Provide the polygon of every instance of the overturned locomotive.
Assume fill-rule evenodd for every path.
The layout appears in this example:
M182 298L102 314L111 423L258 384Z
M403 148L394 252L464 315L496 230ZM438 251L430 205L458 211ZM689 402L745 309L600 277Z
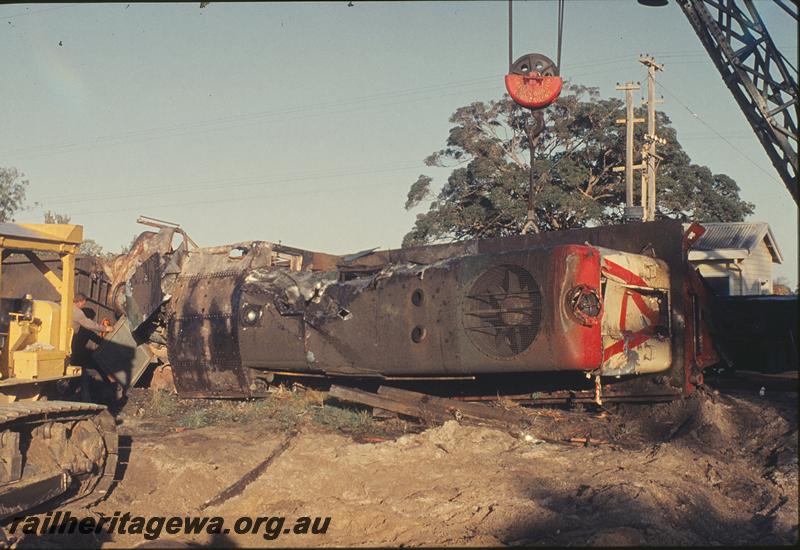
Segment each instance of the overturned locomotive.
M250 397L259 395L274 375L339 376L396 380L457 379L515 373L534 377L564 372L554 387L574 392L604 384L606 395L674 396L687 393L702 380L702 369L718 360L706 325L707 303L701 281L686 259L689 245L704 231L696 224L686 231L679 222L664 221L633 225L603 227L337 256L258 241L208 248L195 247L179 229L166 227L142 235L130 255L120 260L113 272L117 301L136 340L162 342L180 396ZM184 237L178 246L173 245L177 230Z

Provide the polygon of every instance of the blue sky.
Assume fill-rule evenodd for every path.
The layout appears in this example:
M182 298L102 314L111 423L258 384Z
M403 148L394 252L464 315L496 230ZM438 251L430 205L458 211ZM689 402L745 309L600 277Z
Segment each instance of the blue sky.
M334 253L398 246L419 212L402 209L409 185L423 172L442 184L448 172L425 167L422 159L445 143L450 113L465 103L500 98L507 61L506 2L414 2L374 3L357 1L349 8L347 2L248 4L212 3L201 10L198 4L25 4L0 6L3 128L0 138L0 166L15 166L30 179L29 200L41 204L17 216L20 221L40 222L45 209L67 214L106 249L117 250L144 228L134 222L142 214L180 223L197 242L205 246L252 239L264 239ZM664 9L645 8L629 1L567 1L561 73L574 82L598 87L604 96L620 97L615 82L646 79L637 58L641 52L653 54L667 69L659 75L664 106L691 160L733 177L742 188L742 196L757 205L753 220L769 221L786 260L777 273L797 283L797 208L687 21L674 3ZM516 2L515 7L515 56L535 51L556 57L556 2ZM793 64L797 64L797 30L793 20L768 1L756 2L776 42Z

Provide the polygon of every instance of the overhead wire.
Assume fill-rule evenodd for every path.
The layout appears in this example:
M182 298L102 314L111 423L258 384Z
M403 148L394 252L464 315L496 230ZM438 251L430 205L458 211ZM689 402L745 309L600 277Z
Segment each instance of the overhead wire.
M457 88L461 91L468 87L477 86L485 82L495 81L500 75L493 75L465 80L447 82L435 85L388 91L333 102L300 105L289 108L246 113L197 121L148 128L98 136L91 141L39 145L3 150L0 154L7 156L16 155L26 158L34 158L46 154L61 154L88 146L129 144L135 138L134 143L165 137L178 137L195 133L228 129L270 122L270 117L300 113L307 113L299 118L319 116L319 113L308 113L310 109L334 108L355 104L356 109L341 109L321 114L341 114L369 108L386 106L382 103L372 104L368 103L423 93ZM601 61L588 61L570 65L570 70L616 64L629 61L628 55ZM450 96L458 94L438 94L428 97L415 98L411 101ZM408 102L392 102L391 104Z
M251 113L190 123L185 123L130 132L100 136L89 141L33 146L2 151L0 154L7 156L14 155L24 158L38 157L44 154L58 154L86 147L95 147L99 145L117 145L144 142L165 137L178 137L191 134L201 134L209 132L256 125L266 123L281 122L285 120L298 120L325 115L347 113L378 107L403 104L457 95L466 91L476 92L490 89L485 86L477 91L475 88L487 82L490 78L474 79L471 84L460 83L441 86L439 90L422 89L414 93L428 94L418 97L407 97L399 99L377 97L370 100L366 98L359 102L347 100L338 104L330 103L328 107L340 106L343 108L324 110L315 113L313 109L319 109L325 105L314 104L287 109L276 110L259 113ZM381 100L390 99L390 101L367 105L367 101ZM457 91L448 94L440 92L457 87Z
M14 155L23 159L75 152L87 147L110 146L147 142L151 140L220 131L269 123L284 122L291 114L291 120L301 120L305 118L327 115L350 113L370 108L404 104L458 95L466 91L473 93L481 91L493 91L496 87L475 89L481 84L498 79L494 76L441 84L435 87L425 87L418 89L409 89L402 94L408 96L399 101L391 97L385 92L364 97L337 103L333 102L323 105L306 105L284 109L243 114L188 123L184 123L99 136L89 141L33 146L6 150L0 153L6 156ZM628 57L597 63L590 62L571 65L572 69L584 67L614 64L626 61ZM312 112L316 108L353 105L349 107L319 112ZM384 99L391 99L385 103L367 104L367 101L376 101ZM456 92L445 94L439 92L457 87ZM418 97L412 95L420 93L428 94Z
M76 152L88 148L94 149L98 147L125 145L148 142L158 139L180 137L188 135L198 135L229 130L256 126L269 123L273 124L290 121L294 122L310 118L340 114L347 114L366 110L364 105L355 105L348 108L318 112L308 112L304 114L276 116L270 119L262 118L258 120L244 121L202 128L188 129L181 131L163 132L159 134L139 137L130 137L82 142L51 148L46 150L17 153L17 158L24 159ZM389 105L394 106L456 96L466 93L463 87L457 91L449 93L436 93L432 95L415 98L408 98L383 105L374 105L370 107L385 107ZM495 90L495 86L468 90L474 93ZM3 152L6 157L14 153Z
M238 197L220 198L196 200L181 200L180 202L168 203L159 203L146 206L149 209L161 209L169 207L175 207L196 206L210 204L218 205L217 204L248 201L252 201L256 199L268 199L281 197L347 191L353 189L369 188L393 186L398 184L395 182L377 184L373 182L369 182L362 184L350 184L339 186L319 189L295 190L286 192L243 196ZM143 206L125 206L123 207L73 213L69 213L74 216L84 216L136 211L141 210Z
M292 176L284 176L277 179L273 178L261 179L257 181L238 183L230 183L237 180L215 180L207 181L205 185L198 185L194 183L190 183L179 186L172 186L165 189L163 185L146 188L137 188L137 191L123 194L116 194L103 193L103 199L115 200L152 196L153 192L158 191L159 196L174 194L183 194L209 190L223 190L227 193L232 189L260 186L267 186L352 176L380 174L422 168L418 163L374 169L342 171L316 174L302 173ZM85 203L85 197L71 197L61 200L47 196L48 204L63 205L78 203ZM227 184L223 188L220 184Z
M225 189L267 185L276 185L296 183L300 181L311 181L349 176L374 174L416 169L421 167L417 164L413 164L366 170L359 170L311 175L307 173L301 173L293 177L283 177L279 179L240 183L226 186ZM160 203L151 207L161 209L167 207L200 205L218 203L238 202L256 199L299 195L324 192L339 191L368 186L372 184L363 185L348 185L328 188L303 190L284 193L263 195L250 195L242 197L189 200L184 200L174 203ZM133 198L151 195L153 191L158 190L160 194L183 193L193 190L220 189L219 184L230 180L209 180L206 185L199 187L193 184L187 184L180 188L163 189L163 185L138 190L138 192L124 195L105 195L110 199ZM659 85L695 118L712 131L716 137L720 138L755 166L774 179L772 175L745 154L664 86L660 82ZM92 215L133 211L140 210L142 206L125 206L123 207L73 213L74 216ZM69 200L55 201L55 204L62 205L85 201ZM249 178L253 176L242 178L235 178L233 181ZM391 183L385 185L395 185Z
M733 144L728 138L718 131L711 125L703 119L698 114L682 101L677 95L672 92L660 82L656 83L680 105L692 115L698 121L713 132L716 136L727 144L749 162L765 174L771 179L779 183L783 182L778 180L772 172L764 168L740 149Z
M11 19L26 16L34 15L46 12L74 7L81 5L79 4L67 4L65 5L61 5L44 8L40 10L31 11L27 12L22 12L5 16L0 16L0 19Z

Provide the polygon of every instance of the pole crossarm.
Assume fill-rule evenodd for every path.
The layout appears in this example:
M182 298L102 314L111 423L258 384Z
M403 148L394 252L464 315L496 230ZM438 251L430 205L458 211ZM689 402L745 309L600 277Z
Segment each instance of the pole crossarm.
M625 124L626 128L625 163L625 167L612 167L613 172L625 171L625 200L624 217L627 221L642 221L644 214L644 207L634 207L634 194L633 173L635 169L643 169L645 163L633 165L634 147L634 124L638 122L644 122L644 119L634 117L633 92L640 89L640 83L627 82L623 84L617 83L616 89L625 92L626 112L626 118L616 120L616 124Z

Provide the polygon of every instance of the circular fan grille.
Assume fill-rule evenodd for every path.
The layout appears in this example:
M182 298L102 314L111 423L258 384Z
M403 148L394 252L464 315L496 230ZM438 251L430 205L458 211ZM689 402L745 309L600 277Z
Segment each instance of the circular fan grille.
M527 350L533 342L539 330L541 319L541 294L537 285L530 273L521 267L512 265L504 265L490 268L476 280L465 299L463 314L463 325L472 343L483 353L498 358L510 358Z

